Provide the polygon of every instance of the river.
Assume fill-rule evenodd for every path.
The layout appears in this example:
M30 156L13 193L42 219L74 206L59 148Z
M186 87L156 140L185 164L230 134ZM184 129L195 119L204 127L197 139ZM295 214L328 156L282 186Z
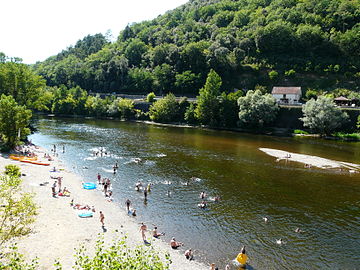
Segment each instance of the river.
M360 164L360 143L331 141L318 139L275 137L214 130L157 126L138 123L88 119L41 118L34 122L38 131L29 137L33 142L50 150L52 144L65 145L65 153L59 155L68 167L83 177L84 181L96 181L96 174L111 178L113 183L114 201L124 209L124 201L129 197L139 213L138 220L157 225L166 235L162 238L169 242L172 236L194 250L196 259L207 263L216 262L222 270L227 262L234 259L242 246L246 246L250 265L255 269L360 269L360 174L351 174L346 171L305 168L303 164L281 161L276 163L274 158L258 150L261 146ZM204 190L209 197L221 196L221 203L210 202L206 210L196 207L201 200L198 195ZM145 183L154 183L146 203L143 198L143 194L134 190L134 183L140 180ZM92 152L104 146L109 157L93 157ZM112 167L118 160L119 170L115 176L112 172ZM285 243L281 245L275 243L280 237ZM301 228L302 233L295 233L295 228ZM268 217L268 222L263 221L263 217ZM142 158L138 164L135 158ZM172 196L167 196L168 190Z

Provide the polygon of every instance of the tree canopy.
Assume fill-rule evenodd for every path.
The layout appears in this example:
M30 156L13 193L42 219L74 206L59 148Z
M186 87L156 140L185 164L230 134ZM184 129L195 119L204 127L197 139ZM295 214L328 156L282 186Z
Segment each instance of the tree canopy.
M304 105L302 109L304 116L299 120L303 121L305 127L309 127L313 131L318 133L322 135L329 135L338 128L349 118L346 112L341 111L341 109L335 106L334 102L331 99L324 96L318 96L317 100L311 99Z
M193 0L152 20L128 25L119 35L116 42L111 43L101 34L87 36L57 55L35 65L34 69L45 78L49 86L59 86L63 84L69 87L79 86L87 91L100 92L109 92L148 93L153 91L165 94L169 92L197 95L200 88L205 82L208 72L212 69L218 73L222 80L221 91L229 92L233 89L254 89L256 84L271 86L274 82L297 83L301 82L302 86L318 89L324 87L330 89L344 87L359 91L360 49L360 2L356 0L320 0L316 1L286 0L256 0L238 1L224 0ZM268 72L277 73L276 78L267 76ZM324 74L331 78L322 79Z

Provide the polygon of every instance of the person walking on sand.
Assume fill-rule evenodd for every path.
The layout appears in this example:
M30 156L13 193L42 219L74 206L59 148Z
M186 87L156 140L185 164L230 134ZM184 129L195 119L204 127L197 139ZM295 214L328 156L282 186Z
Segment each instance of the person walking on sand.
M105 218L103 213L101 212L103 211L98 212L100 213L100 221L102 225L103 228L104 226L104 218Z
M131 211L130 210L131 201L128 199L125 201L126 209L127 207L127 212Z
M146 240L145 232L147 231L147 227L142 221L140 228L140 230L138 231L140 231L142 235L143 241L147 241Z
M54 181L54 182L51 189L52 189L52 196L55 197L56 197L56 193L57 181Z
M58 188L59 192L58 190L59 194L61 192L62 178L63 177L58 177L57 180L58 187L59 189Z

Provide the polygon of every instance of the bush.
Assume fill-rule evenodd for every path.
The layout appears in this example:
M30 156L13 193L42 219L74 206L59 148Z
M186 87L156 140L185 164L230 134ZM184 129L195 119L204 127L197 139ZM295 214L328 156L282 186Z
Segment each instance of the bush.
M5 174L11 177L20 177L21 175L20 168L16 165L15 165L10 164L5 166Z
M150 108L149 114L152 121L165 123L168 122L172 122L178 120L179 116L179 105L175 97L172 93L169 93L168 95L152 104Z
M194 124L197 123L197 119L195 113L196 105L193 103L191 103L189 107L188 106L185 112L184 117L184 118L186 122L190 124Z
M277 79L279 74L278 73L278 72L273 70L268 73L270 79L272 80L276 80Z
M156 93L152 92L148 94L146 98L146 101L149 102L153 103L155 100L156 95L154 94Z
M285 76L290 77L294 77L296 73L295 70L291 69L292 70L285 71L284 75L285 73Z
M120 99L118 102L118 109L121 119L127 119L125 120L131 119L134 117L135 113L134 107L134 103L132 100L128 99Z
M135 248L129 248L126 244L126 237L121 238L123 239L114 240L110 246L106 247L102 238L97 241L95 249L95 254L92 258L86 254L86 250L84 246L77 250L76 256L75 269L121 269L144 270L163 270L168 269L171 263L170 256L167 252L163 257L152 248L142 246L138 246Z
M296 129L292 132L295 134L302 134L307 135L310 133L308 132L303 130L297 129Z

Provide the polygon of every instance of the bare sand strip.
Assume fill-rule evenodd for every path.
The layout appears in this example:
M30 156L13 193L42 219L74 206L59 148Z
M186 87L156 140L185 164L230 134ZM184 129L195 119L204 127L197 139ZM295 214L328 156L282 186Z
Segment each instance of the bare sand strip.
M265 148L259 148L259 150L264 152L269 155L277 158L277 161L286 160L298 162L312 166L321 168L326 169L330 169L343 168L347 169L351 172L358 172L360 169L360 165L358 164L344 162L327 159L316 156L294 153L275 149Z
M51 162L51 166L42 166L18 162L0 156L0 172L4 172L4 167L8 164L16 164L21 168L21 172L27 175L22 177L24 190L35 193L35 200L39 207L37 219L33 226L34 232L19 241L19 249L28 259L38 257L42 269L54 269L53 264L57 258L62 264L64 269L71 269L74 263L74 249L79 247L83 243L91 250L97 239L98 234L103 234L106 242L110 243L116 235L127 234L129 246L144 245L139 230L139 220L129 217L126 212L125 206L106 201L101 192L94 190L84 190L80 181L96 181L96 176L92 179L82 179L77 175L68 171L58 158ZM208 269L205 265L195 261L187 261L182 251L172 250L168 244L161 240L156 240L150 245L160 252L169 252L172 260L171 269L198 270ZM71 192L71 197L63 197L53 198L51 192L51 186L54 181L50 176L63 176L62 187L66 186ZM81 218L77 216L77 212L70 206L70 202L73 197L75 203L87 204L96 208L93 218ZM105 214L105 227L107 231L104 234L99 218L99 210ZM59 173L49 172L54 167L65 169ZM41 158L44 154L43 150L35 149ZM49 181L48 185L42 186L38 184ZM149 233L148 240L152 238Z

